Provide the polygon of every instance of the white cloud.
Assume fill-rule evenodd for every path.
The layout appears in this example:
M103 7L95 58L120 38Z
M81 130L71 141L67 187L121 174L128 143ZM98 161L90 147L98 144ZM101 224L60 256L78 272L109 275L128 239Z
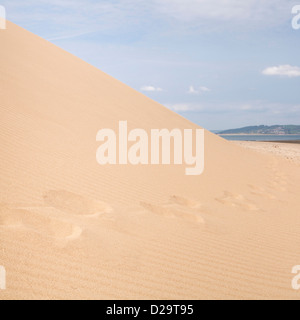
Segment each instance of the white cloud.
M177 104L164 104L166 107L173 111L178 112L195 112L203 110L205 110L206 107L197 104L187 103L179 103Z
M278 76L295 77L299 77L300 75L300 67L287 65L279 65L281 66L276 66L267 68L261 72L265 75L272 76Z
M199 87L199 89L195 89L195 87L194 86L190 86L188 92L190 94L195 94L206 93L211 91L210 89L204 86Z
M195 86L190 86L189 90L188 91L189 94L198 94L199 92L193 87Z
M211 91L209 88L205 87L200 87L200 90L203 92L207 92Z
M175 104L173 105L166 105L166 107L176 112L183 112L192 111L194 110L193 107L187 104Z
M144 86L140 89L143 91L148 92L161 92L164 90L160 88L159 87L149 86Z
M253 110L255 108L251 105L247 104L243 105L240 107L240 110L247 111Z

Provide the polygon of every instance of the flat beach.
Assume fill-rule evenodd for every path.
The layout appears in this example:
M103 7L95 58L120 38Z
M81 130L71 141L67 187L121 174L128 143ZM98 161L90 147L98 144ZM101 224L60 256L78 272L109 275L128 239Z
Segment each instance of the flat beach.
M250 149L255 150L262 153L267 154L278 156L283 159L285 159L295 163L300 163L300 140L290 140L288 141L281 141L265 142L257 141L259 142L245 141L235 141L236 144L244 147Z

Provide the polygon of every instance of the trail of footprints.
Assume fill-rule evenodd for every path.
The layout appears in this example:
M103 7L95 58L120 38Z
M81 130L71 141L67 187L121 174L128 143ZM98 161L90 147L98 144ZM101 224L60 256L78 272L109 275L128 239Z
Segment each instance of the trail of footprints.
M286 176L279 168L279 163L275 159L266 169L270 170L269 180L266 188L250 184L248 186L250 193L255 196L269 200L270 201L278 199L272 192L273 191L286 192L287 190L288 181ZM225 191L222 197L216 198L216 202L217 201L225 205L240 208L244 210L248 210L253 211L260 210L253 202L248 199L246 199L243 195L231 193L232 192Z
M50 191L44 195L44 201L47 206L57 209L66 213L71 214L88 217L96 217L101 215L104 213L108 213L112 211L112 208L108 204L81 196L64 190L58 191Z
M265 198L265 199L274 200L276 199L276 196L267 191L265 188L253 185L248 185L248 186L250 189L251 194L253 194L253 195Z
M270 187L275 190L284 192L287 191L288 179L286 175L279 169L279 165L277 161L274 161L271 165L270 167L272 171L272 178L269 184Z
M39 207L35 206L28 207L10 206L4 204L0 205L0 228L9 229L24 230L39 234L41 236L57 240L74 240L80 237L83 229L77 224L58 218L62 212L65 215L73 215L85 218L97 218L107 213L112 213L112 208L106 203L94 200L63 190L58 191L50 191L45 194L43 198L44 202L44 206ZM204 220L199 211L201 204L192 200L177 196L172 196L169 202L162 206L145 203L140 203L143 208L152 213L170 218L182 219L188 221L203 224Z
M181 197L177 196L172 196L169 201L169 202L162 205L156 205L144 202L139 203L144 209L157 215L163 216L169 218L181 219L187 221L202 224L206 223L200 213L199 209L203 206L198 202Z
M66 214L81 216L87 218L96 218L106 213L110 213L112 209L108 204L81 196L64 190L58 191L49 191L44 196L44 206L40 207L16 207L0 204L0 228L22 228L52 239L63 240L74 240L81 236L82 230L80 226L52 216L51 211L58 210ZM50 214L46 212L50 211Z
M218 198L215 200L224 205L225 205L237 208L244 210L251 211L257 211L258 209L258 207L253 203L242 195L233 193L226 191L225 191L222 197Z
M44 206L40 207L28 207L10 206L0 203L0 228L25 228L25 229L53 239L73 240L79 238L82 232L82 228L78 225L52 216L53 210L69 215L73 215L85 218L97 218L105 214L112 212L112 208L108 204L63 190L49 191L43 196ZM168 202L162 205L157 205L145 202L139 203L143 208L149 212L169 218L177 219L204 225L205 221L201 213L203 213L203 208L201 203L179 196L172 196ZM251 201L242 195L225 191L222 196L214 199L219 203L247 211L256 211L260 209ZM268 186L268 189L285 192L288 184L287 177L282 174L278 167L278 163L273 162L270 167L272 172ZM270 200L276 200L275 196L264 188L253 185L248 185L251 194L260 197Z

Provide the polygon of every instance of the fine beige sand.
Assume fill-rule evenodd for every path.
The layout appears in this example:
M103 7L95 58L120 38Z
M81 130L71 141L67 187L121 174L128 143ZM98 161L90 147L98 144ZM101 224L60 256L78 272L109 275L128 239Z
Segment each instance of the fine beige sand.
M300 245L300 166L275 154L263 154L226 141L206 131L205 136L205 173L200 176L185 176L185 166L100 166L96 161L96 134L100 128L117 129L118 121L127 120L130 129L178 128L183 129L198 127L162 106L61 49L9 22L6 30L0 30L0 157L0 264L7 269L7 290L0 290L0 299L300 299L300 292L292 289L292 268L300 263L299 249Z

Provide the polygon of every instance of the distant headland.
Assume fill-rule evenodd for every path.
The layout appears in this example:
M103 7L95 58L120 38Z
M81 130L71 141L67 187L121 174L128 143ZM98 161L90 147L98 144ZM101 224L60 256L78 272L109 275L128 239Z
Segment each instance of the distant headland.
M215 132L218 134L221 135L299 135L300 133L300 125L278 125L268 126L263 125L259 126L251 126L235 129L233 129L222 131Z

